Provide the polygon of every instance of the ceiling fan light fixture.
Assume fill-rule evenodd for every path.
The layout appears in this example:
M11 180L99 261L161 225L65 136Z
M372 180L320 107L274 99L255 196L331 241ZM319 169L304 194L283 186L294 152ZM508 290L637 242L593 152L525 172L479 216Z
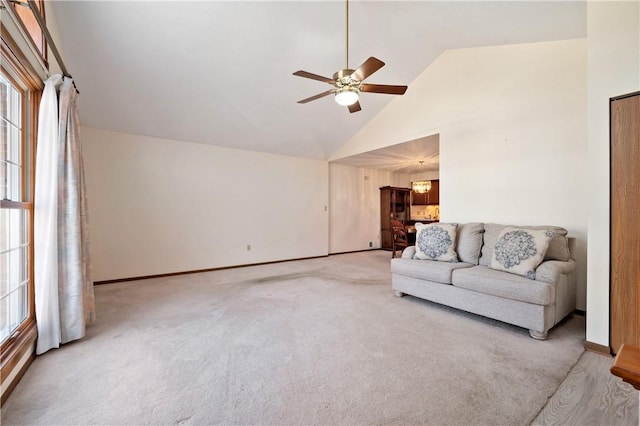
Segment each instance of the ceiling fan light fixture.
M358 101L360 92L357 88L351 87L345 87L337 90L335 94L335 101L340 105L345 106L349 106L354 104Z

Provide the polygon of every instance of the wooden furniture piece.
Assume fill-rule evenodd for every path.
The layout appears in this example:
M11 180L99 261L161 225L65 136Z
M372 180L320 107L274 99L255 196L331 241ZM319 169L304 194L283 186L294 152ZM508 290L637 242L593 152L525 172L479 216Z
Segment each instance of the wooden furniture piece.
M393 236L390 224L390 220L396 220L405 225L410 218L410 194L411 190L408 188L402 188L386 186L380 188L381 235L381 248L388 250L393 250Z
M411 191L411 205L439 205L439 180L431 180L431 190L423 194Z
M408 237L408 245L410 246L415 245L416 239L416 233L415 222L417 221L409 221L411 222L407 225L405 227Z
M611 353L616 353L624 343L640 347L640 222L638 218L640 205L640 91L636 93L611 99L610 104L610 141L611 145L610 186L610 345Z
M610 370L612 374L622 378L626 382L632 385L635 389L640 390L640 347L624 344L623 344L615 357L613 365Z
M408 245L408 233L406 227L400 222L396 220L391 220L390 224L392 231L392 258L394 258L397 250L404 250Z

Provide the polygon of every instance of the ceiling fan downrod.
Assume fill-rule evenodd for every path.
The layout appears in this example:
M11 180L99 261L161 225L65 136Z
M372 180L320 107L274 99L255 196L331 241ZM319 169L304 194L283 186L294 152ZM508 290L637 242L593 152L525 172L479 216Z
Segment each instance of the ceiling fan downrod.
M346 19L345 17L346 26L345 24L346 29L345 34L346 32L346 37L345 58L345 69L349 69L349 63L348 65L349 59L349 1L347 0L345 2L345 11Z

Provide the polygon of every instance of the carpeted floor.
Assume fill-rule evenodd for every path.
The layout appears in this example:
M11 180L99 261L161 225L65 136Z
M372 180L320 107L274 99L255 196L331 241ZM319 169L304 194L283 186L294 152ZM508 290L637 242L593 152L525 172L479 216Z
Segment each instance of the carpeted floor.
M492 424L530 424L583 352L584 317L572 317L551 330L548 341L536 341L528 336L528 331L410 297L394 298L390 287L389 252L373 251L299 261L99 286L96 291L98 321L88 331L86 339L38 357L2 409L2 424L363 424Z

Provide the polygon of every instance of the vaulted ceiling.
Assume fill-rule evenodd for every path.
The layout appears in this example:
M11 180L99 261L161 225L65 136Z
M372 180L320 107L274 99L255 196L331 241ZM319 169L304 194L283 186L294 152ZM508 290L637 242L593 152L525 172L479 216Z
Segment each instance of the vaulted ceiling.
M64 58L80 89L80 114L83 125L121 132L317 159L327 159L391 100L394 96L364 93L361 100L362 111L352 114L334 102L331 96L303 105L295 102L328 89L327 83L292 76L299 69L329 77L336 71L345 67L345 4L341 1L224 1L82 1L54 1L54 11L61 36ZM350 6L350 67L355 68L371 55L387 63L366 81L372 83L408 85L446 49L577 38L586 36L586 6L584 2L548 1L470 1L351 1Z

